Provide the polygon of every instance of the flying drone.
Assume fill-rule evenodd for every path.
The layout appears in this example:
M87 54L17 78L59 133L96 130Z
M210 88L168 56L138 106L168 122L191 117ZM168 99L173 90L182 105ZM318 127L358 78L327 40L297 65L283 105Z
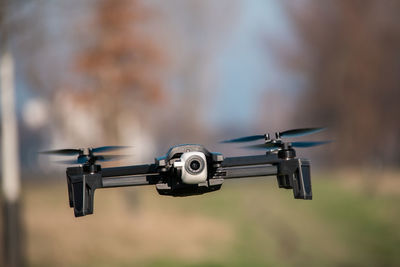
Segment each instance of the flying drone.
M70 207L74 209L75 217L85 216L93 213L95 190L99 188L108 188L132 186L155 185L157 191L160 195L175 196L188 196L202 194L219 190L225 180L241 178L256 177L276 176L279 188L292 189L295 199L312 200L312 193L310 173L310 160L297 158L295 148L306 148L326 144L330 141L317 141L285 142L285 138L299 137L321 131L324 128L301 128L275 133L274 139L268 134L248 136L222 141L222 143L244 143L258 141L263 142L245 146L245 148L266 150L263 154L250 156L228 157L224 158L222 154L209 151L201 145L195 144L185 144L174 146L164 156L156 158L153 164L103 168L96 162L111 161L124 157L120 155L99 154L128 147L122 146L109 146L81 149L61 149L41 152L47 154L70 156L77 156L75 160L61 161L64 163L79 166L67 167L66 172Z

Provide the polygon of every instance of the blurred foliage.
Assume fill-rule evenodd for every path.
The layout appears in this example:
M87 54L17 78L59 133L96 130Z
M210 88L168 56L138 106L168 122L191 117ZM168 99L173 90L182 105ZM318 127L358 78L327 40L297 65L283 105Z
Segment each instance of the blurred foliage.
M400 213L398 209L399 189L398 173L386 173L381 179L373 196L367 187L363 187L363 173L347 171L335 173L315 173L313 186L314 201L293 200L292 190L278 190L275 179L262 179L258 178L226 183L220 191L206 195L183 198L174 198L156 195L154 187L126 188L96 192L95 214L82 218L74 218L68 205L65 184L27 184L25 198L25 214L27 233L29 264L35 266L245 266L398 266L400 259L398 248L400 241Z
M118 121L126 112L135 117L141 113L139 109L145 105L153 105L161 102L163 93L160 74L163 58L161 46L156 44L144 30L144 23L154 14L140 1L124 1L100 0L94 6L94 17L86 30L90 34L87 38L86 48L76 58L76 70L82 78L83 82L78 93L83 99L84 104L98 107L94 110L100 115L101 130L105 135L105 142L117 142L119 129Z
M400 94L400 78L398 74L400 70L400 25L398 19L399 1L349 0L306 1L286 1L285 6L295 31L300 40L298 46L291 51L285 48L281 50L281 57L289 69L300 73L306 80L306 89L299 102L297 119L306 124L317 125L326 125L331 128L332 138L336 140L336 144L329 157L329 161L346 165L363 164L373 164L398 165L400 158L400 126L398 119L400 108L398 101Z

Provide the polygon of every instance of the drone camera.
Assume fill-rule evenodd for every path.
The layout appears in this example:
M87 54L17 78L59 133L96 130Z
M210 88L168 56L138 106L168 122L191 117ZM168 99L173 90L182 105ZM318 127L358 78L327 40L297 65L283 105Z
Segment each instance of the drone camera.
M183 183L188 184L198 184L207 181L207 162L205 154L201 152L186 152L181 155L180 160L174 163L174 167L181 170L181 179Z

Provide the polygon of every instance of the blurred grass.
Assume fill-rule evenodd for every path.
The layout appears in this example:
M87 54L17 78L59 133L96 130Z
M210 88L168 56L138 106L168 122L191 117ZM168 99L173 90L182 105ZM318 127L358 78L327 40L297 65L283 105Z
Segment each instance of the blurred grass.
M398 266L400 262L400 210L398 206L400 198L400 190L381 190L380 183L376 187L364 186L366 182L362 174L355 178L352 173L330 174L322 172L314 174L313 181L314 201L293 200L292 191L278 190L275 179L252 179L226 182L220 191L204 195L184 198L173 198L158 195L153 187L110 189L97 190L94 215L78 218L73 218L73 211L68 207L66 185L59 183L25 184L24 197L24 216L27 229L27 250L29 266L234 266L295 266L299 265L318 266ZM389 188L398 186L398 174L394 173L385 178L385 185Z

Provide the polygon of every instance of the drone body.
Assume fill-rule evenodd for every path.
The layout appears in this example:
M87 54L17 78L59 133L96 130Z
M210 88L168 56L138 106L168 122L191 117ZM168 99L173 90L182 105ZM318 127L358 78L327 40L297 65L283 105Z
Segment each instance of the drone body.
M76 217L84 216L93 213L94 195L96 189L129 186L155 185L157 191L160 195L175 196L186 196L202 194L219 190L225 180L230 179L257 177L276 176L279 188L293 189L294 199L312 199L310 171L310 164L309 160L297 158L292 143L285 143L279 138L271 140L267 134L265 135L254 136L224 141L230 143L253 141L263 138L265 143L251 148L268 148L267 152L261 155L224 158L222 154L209 151L201 145L188 144L175 146L170 149L165 156L157 158L153 164L103 168L95 162L97 161L112 159L113 156L94 155L93 152L102 152L121 147L105 147L89 149L49 151L45 153L79 153L78 162L79 166L66 168L70 208L74 208L74 213ZM303 147L319 145L327 142L296 142ZM295 131L303 131L303 135L314 131L317 129L299 129ZM82 163L81 158L86 158L86 162Z

